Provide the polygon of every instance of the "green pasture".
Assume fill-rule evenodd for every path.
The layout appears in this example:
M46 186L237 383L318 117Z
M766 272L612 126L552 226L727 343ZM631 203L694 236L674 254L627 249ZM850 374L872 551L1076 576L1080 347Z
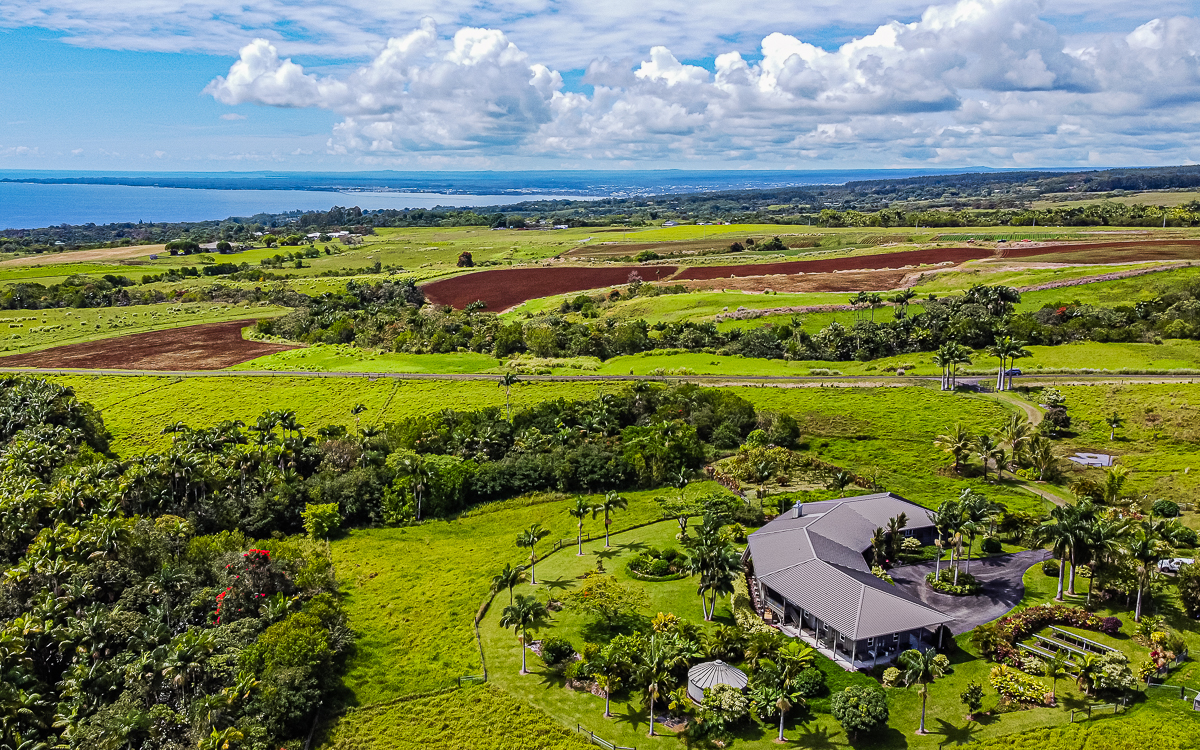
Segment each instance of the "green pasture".
M12 354L40 350L58 346L190 325L277 316L287 309L266 305L232 305L224 303L197 302L193 303L165 303L139 306L104 308L57 308L38 310L0 310L0 352Z
M1017 310L1027 311L1039 309L1047 304L1053 304L1078 302L1082 304L1102 306L1133 305L1140 301L1150 300L1167 293L1176 291L1200 277L1200 266L1190 266L1175 270L1165 271L1134 277L1024 293ZM1099 273L1109 273L1108 266L1098 270L1091 267Z
M1189 383L1163 384L1108 384L1089 386L1068 385L1058 386L1067 398L1067 410L1072 419L1072 433L1063 442L1063 455L1078 451L1118 455L1117 463L1132 470L1125 486L1128 493L1149 503L1160 497L1194 505L1200 486L1200 385ZM1104 470L1073 468L1073 476L1087 476L1102 482ZM1111 429L1104 421L1115 412L1123 422L1116 432L1115 439L1109 440ZM1194 510L1184 515L1184 522L1195 527L1200 521Z
M97 277L109 274L117 276L125 276L139 281L146 273L156 273L159 269L143 264L91 263L53 263L41 265L24 265L0 266L0 284L35 283L47 286L58 283L73 275L84 275Z

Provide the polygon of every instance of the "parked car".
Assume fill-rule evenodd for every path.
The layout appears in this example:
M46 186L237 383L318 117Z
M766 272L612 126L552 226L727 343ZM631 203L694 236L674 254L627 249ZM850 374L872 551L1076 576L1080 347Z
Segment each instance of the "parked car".
M1182 566L1189 565L1194 563L1194 558L1172 558L1162 560L1158 563L1158 567L1161 572L1176 574Z
M1022 370L1018 368L1010 368L1005 371L1005 376L1022 376Z

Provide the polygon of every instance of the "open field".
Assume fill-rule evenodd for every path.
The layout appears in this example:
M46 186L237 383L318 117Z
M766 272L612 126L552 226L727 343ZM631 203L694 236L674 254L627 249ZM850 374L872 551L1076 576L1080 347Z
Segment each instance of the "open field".
M559 267L485 270L424 284L423 290L431 303L451 305L460 309L477 300L486 301L488 310L498 312L530 299L627 283L634 272L646 281L661 281L678 270L673 266Z
M207 302L179 303L172 302L121 308L57 308L38 310L0 310L0 352L31 352L64 345L104 339L138 333L209 323L270 317L281 314L287 309L268 305L237 305Z
M291 348L285 345L248 340L242 337L242 329L254 321L234 320L227 322L196 325L187 327L133 334L57 347L36 352L0 357L0 367L161 370L217 370L262 356Z
M1184 191L1151 191L1116 194L1107 194L1102 197L1086 199L1079 199L1082 194L1072 193L1046 194L1045 199L1033 201L1033 208L1041 210L1051 208L1071 208L1111 202L1126 205L1139 205L1174 207L1190 202L1200 200L1200 192L1182 190ZM1053 200L1060 196L1063 200Z
M47 253L23 256L6 260L0 262L0 270L16 266L36 266L58 264L91 263L147 258L152 254L156 254L164 251L166 245L140 245L72 251L59 253Z

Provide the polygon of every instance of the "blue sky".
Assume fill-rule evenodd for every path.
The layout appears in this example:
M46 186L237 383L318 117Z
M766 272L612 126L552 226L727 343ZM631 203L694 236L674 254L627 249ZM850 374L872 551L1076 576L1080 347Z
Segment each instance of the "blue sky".
M0 169L232 170L594 168L798 168L986 165L999 167L1170 164L1200 159L1200 7L1172 0L1149 6L1104 0L969 0L940 4L868 0L853 5L826 0L764 3L547 0L413 0L402 7L363 0L270 0L250 6L225 0L196 0L182 7L145 0L6 0L0 7L0 86L6 104L0 118Z

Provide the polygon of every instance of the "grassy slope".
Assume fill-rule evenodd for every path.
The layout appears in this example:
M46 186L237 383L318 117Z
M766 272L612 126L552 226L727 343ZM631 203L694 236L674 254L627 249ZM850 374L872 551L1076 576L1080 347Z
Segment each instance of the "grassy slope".
M276 316L285 312L286 308L264 305L232 305L221 303L165 303L160 304L120 308L21 310L0 310L0 352L16 353L40 350L51 347L198 324ZM55 330L36 330L53 326L62 326Z
M1119 463L1131 469L1132 473L1127 482L1127 492L1138 497L1146 496L1149 501L1162 497L1181 502L1194 502L1200 484L1200 385L1179 383L1162 385L1128 385L1066 386L1060 388L1067 397L1074 435L1065 441L1066 455L1076 451L1111 453L1119 456ZM1124 421L1114 441L1109 441L1110 429L1104 420L1115 411ZM1101 469L1078 469L1077 473L1099 479L1103 476Z

